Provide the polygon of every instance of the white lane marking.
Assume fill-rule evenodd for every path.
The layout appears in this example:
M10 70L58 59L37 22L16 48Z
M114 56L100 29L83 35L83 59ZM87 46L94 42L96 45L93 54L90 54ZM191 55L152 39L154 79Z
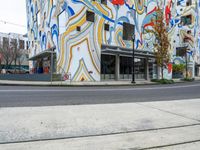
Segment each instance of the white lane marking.
M200 84L196 84L192 85L185 85L179 86L163 87L155 87L141 88L143 87L139 88L123 88L123 89L121 88L117 89L119 88L107 89L44 89L46 90L42 89L41 90L37 89L33 89L27 90L29 89L12 90L0 90L0 92L96 92L100 91L98 92L105 91L126 91L143 90L153 90L158 89L156 90L169 89L183 88L192 87L199 87L200 85Z

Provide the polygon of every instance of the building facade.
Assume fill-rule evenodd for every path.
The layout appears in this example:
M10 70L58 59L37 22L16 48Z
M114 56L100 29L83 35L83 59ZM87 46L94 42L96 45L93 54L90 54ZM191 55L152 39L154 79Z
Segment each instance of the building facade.
M0 45L3 50L6 45L10 45L11 48L11 42L16 42L17 50L21 51L19 52L14 52L14 51L10 53L5 53L5 51L6 49L0 52L0 65L0 72L2 72L2 69L6 69L12 72L13 71L14 71L16 67L17 70L22 69L26 70L28 73L29 67L29 63L28 59L29 55L29 48L28 39L27 35L23 35L14 33L0 33ZM16 59L16 66L14 60L11 55L18 55L18 57ZM9 60L8 60L10 64L6 66L6 61L4 57L9 57ZM2 53L3 53L5 54L1 54ZM5 55L7 54L8 56Z
M168 26L168 35L171 43L170 51L172 58L170 63L185 63L185 57L176 55L179 49L187 44L188 50L187 55L189 72L191 76L197 75L198 66L200 62L200 33L199 26L200 22L199 18L200 0L114 0L27 0L27 18L28 36L30 44L30 56L33 61L31 67L36 68L49 68L51 61L49 50L55 46L55 53L53 54L54 66L54 70L58 73L64 72L70 75L71 80L76 81L98 81L112 79L120 80L121 79L131 79L132 51L132 41L123 40L123 30L124 22L135 25L135 40L134 44L135 50L135 76L139 79L144 79L155 78L159 76L154 56L153 56L155 36L151 33L147 33L145 29L151 28L153 24L152 20L156 15L159 5L164 12L165 18L165 22ZM171 78L172 74L171 66L165 72L165 78ZM45 72L44 69L40 72ZM46 69L46 72L50 71Z

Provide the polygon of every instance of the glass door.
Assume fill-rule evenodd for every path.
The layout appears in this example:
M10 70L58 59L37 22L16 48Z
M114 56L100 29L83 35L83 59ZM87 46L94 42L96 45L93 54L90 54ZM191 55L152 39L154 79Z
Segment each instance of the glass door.
M115 78L115 59L116 59L114 55L108 55L102 54L101 57L101 79L104 80L114 80Z

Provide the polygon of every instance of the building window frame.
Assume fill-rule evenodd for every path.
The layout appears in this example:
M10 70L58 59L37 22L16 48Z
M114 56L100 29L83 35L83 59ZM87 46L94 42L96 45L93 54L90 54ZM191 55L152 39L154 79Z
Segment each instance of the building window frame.
M92 11L86 10L86 21L93 22L94 24L95 20L95 13Z
M181 18L181 22L183 26L191 25L192 23L192 15L190 14L191 15L182 16Z

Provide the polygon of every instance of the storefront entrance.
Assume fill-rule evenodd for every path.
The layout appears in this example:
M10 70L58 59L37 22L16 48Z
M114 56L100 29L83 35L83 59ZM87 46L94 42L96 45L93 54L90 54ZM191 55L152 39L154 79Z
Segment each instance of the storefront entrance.
M124 48L124 47L108 45L102 44L101 49L101 80L132 80L132 59L133 49L129 48ZM135 70L135 79L150 80L150 79L155 77L157 72L156 70L157 70L155 62L155 56L153 52L135 49L134 51Z
M115 78L115 63L116 59L115 55L101 55L101 79L104 80L114 80Z
M101 57L101 80L131 80L132 78L132 57L123 56L111 55L107 54L102 54ZM135 79L141 80L139 79L146 80L147 80L153 77L153 66L154 62L149 60L146 58L142 58L136 57L135 60ZM118 76L117 74L119 74L119 78ZM118 58L118 62L117 60Z
M132 79L132 57L130 57L120 56L120 79ZM145 79L145 59L141 58L135 58L135 78L138 79Z
M200 65L195 65L195 76L200 76Z

